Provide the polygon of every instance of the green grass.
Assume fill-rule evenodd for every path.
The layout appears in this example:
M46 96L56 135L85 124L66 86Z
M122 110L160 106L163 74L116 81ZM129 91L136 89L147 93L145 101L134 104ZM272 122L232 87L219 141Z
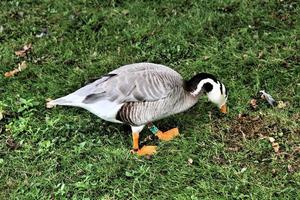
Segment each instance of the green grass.
M295 199L300 198L300 153L297 149L300 145L300 37L299 4L296 0L212 1L181 1L177 0L157 1L105 1L65 0L17 1L0 2L0 111L4 115L0 123L0 199ZM143 61L165 64L176 70L187 79L197 72L210 72L219 77L230 90L229 102L230 112L227 116L220 116L215 107L202 98L196 107L184 113L156 122L157 126L164 130L176 126L180 127L181 137L168 143L160 143L158 154L151 159L141 158L128 154L131 147L131 134L128 127L106 122L83 110L75 108L60 107L50 110L45 108L46 99L58 97L70 93L92 78L97 77L123 65ZM249 107L249 102L263 88L278 100L288 102L288 106L282 109L269 107L265 102L259 102L258 110L254 111ZM13 69L23 60L27 60L28 68L11 78L5 78L2 74ZM19 58L13 53L27 43L32 43L33 48L25 58ZM267 138L273 136L280 146L280 152L276 154ZM35 37L46 27L49 34L40 38ZM243 119L237 119L241 113L249 114ZM188 165L189 157L194 161ZM144 136L150 133L144 129Z

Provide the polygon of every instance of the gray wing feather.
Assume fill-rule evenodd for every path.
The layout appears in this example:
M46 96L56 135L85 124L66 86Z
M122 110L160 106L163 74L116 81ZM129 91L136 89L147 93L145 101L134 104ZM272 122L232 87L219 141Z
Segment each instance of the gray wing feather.
M115 70L109 73L112 74L117 74L106 79L98 80L93 83L89 86L88 90L85 90L85 96L84 103L89 103L104 99L121 103L127 102L148 101L156 101L160 99L166 98L172 91L175 88L182 86L183 83L181 75L166 66L148 63L140 63L136 64L126 65Z

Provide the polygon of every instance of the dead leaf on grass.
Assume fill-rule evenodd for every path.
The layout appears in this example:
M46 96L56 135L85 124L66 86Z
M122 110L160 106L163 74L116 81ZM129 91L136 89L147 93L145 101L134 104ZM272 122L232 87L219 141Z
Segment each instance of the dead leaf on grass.
M294 169L293 168L289 163L287 167L288 171L289 172L291 173L294 172Z
M257 104L257 100L255 99L251 99L250 101L250 105L253 109L257 109L258 105Z
M273 145L272 146L275 153L278 153L279 151L279 147L280 149L279 143L275 142L271 144Z
M17 149L20 145L15 141L11 138L8 138L6 141L6 145L12 150L13 150Z
M30 43L25 45L24 45L22 49L17 51L15 51L15 55L19 57L24 57L32 48L32 44Z
M287 105L287 103L282 101L278 101L277 107L281 109L286 107Z
M260 59L264 56L264 52L262 51L260 51L258 55L259 60Z
M26 61L22 61L22 62L18 64L18 67L10 71L5 73L4 76L7 77L11 77L15 75L23 70L27 68L27 64Z
M240 147L236 147L238 146L234 147L228 147L227 149L228 151L237 152L240 150Z
M275 139L272 137L270 137L268 138L272 145L272 147L275 153L278 153L280 148L279 143L275 142Z

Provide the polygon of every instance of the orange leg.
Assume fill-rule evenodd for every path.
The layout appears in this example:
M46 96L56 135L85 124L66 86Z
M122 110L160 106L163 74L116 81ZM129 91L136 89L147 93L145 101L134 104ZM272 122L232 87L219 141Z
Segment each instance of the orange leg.
M161 140L165 141L169 141L173 139L177 136L179 135L179 131L178 128L174 128L164 132L161 131L155 126L151 123L148 124L148 129L154 134Z
M156 146L143 146L140 150L139 147L139 133L135 132L132 133L133 141L133 150L130 151L133 153L135 153L140 156L151 155L155 154L156 152Z
M139 133L134 132L133 134L132 132L133 144L133 149L134 151L138 151L139 147Z

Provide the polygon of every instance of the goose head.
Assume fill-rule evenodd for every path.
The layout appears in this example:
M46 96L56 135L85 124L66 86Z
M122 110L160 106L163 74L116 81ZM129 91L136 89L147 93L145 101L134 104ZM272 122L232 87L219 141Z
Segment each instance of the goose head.
M208 100L217 105L221 112L223 113L227 113L227 108L226 104L228 96L228 91L225 87L224 84L217 80L213 75L206 73L199 73L186 82L186 86L187 90L191 95L196 97L203 93L207 94Z

